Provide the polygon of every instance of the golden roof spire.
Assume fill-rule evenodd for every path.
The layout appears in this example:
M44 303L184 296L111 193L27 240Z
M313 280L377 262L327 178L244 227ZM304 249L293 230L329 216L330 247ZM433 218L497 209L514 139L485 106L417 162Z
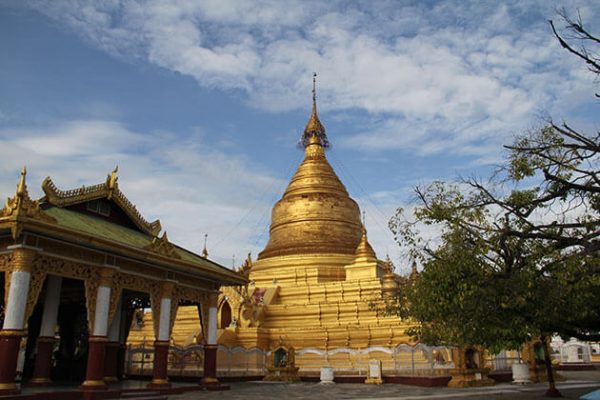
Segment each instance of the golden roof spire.
M319 140L321 145L325 148L329 148L329 142L326 135L324 127L320 121L318 116L316 102L316 78L317 74L313 72L313 81L312 98L313 102L311 115L306 125L301 141L302 147L307 147L310 143L312 137L317 137Z
M0 218L5 217L12 217L13 221L14 221L11 227L11 232L13 239L17 239L21 232L23 227L22 222L24 218L29 218L41 220L47 222L56 222L55 219L42 212L39 201L33 201L29 195L26 182L26 177L27 171L25 165L21 171L20 177L16 189L15 196L7 199L4 207L0 209Z
M22 197L28 194L26 182L26 175L27 173L26 166L23 166L17 187L16 194L18 197Z
M107 176L106 184L108 191L108 195L107 197L109 200L113 198L112 197L117 186L118 176L117 177L118 169L118 164L113 171Z
M205 234L204 237L204 247L202 251L201 255L203 258L207 258L208 256L207 244L207 240L208 234Z
M376 260L376 255L373 249L369 243L367 237L367 232L363 222L362 229L362 236L359 244L357 247L355 255L356 257L360 257L375 258Z

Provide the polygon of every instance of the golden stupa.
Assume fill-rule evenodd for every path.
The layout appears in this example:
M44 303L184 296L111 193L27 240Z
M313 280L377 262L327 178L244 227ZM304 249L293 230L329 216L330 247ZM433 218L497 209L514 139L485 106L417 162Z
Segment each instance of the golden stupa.
M218 313L219 375L260 375L266 372L277 348L294 349L295 366L299 368L299 375L316 375L322 367L332 367L337 375L365 375L370 358L382 361L384 374L433 367L433 349L420 348L404 332L410 325L395 316L386 316L382 311L386 298L390 298L397 289L399 276L394 274L391 262L378 259L368 240L357 203L353 200L327 160L325 153L328 141L317 113L314 86L312 112L301 139L306 153L282 197L273 207L269 242L254 262L249 255L240 271L250 279L247 287L225 287L220 297ZM202 340L196 307L179 307L172 340L176 346L188 346ZM130 333L129 342L137 345L145 334L143 329Z

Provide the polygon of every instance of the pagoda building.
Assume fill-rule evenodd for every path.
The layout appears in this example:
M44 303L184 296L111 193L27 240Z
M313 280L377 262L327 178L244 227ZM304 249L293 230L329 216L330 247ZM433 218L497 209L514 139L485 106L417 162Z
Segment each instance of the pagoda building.
M277 367L281 361L276 352L293 350L293 362L300 375L318 375L321 367L331 367L339 374L364 375L370 359L381 360L384 372L395 374L402 370L431 369L436 361L433 348L414 342L405 332L413 323L384 313L386 299L392 299L402 277L395 274L390 260L380 260L369 243L358 205L350 196L327 159L325 152L329 145L325 129L318 116L314 86L312 111L301 140L305 155L281 198L273 208L268 242L255 261L249 256L239 271L250 281L246 286L223 288L219 298L218 311L219 374L233 376L249 374L258 376L268 374L268 368ZM193 346L201 336L196 327L194 310L180 309L174 329L173 342L178 346ZM148 330L131 331L129 343L139 345ZM149 323L152 317L147 314L144 319Z
M156 319L150 325L152 382L148 386L158 390L169 390L170 384L167 377L168 352L175 316L180 305L192 306L196 311L196 324L206 326L203 350L204 372L201 382L207 387L216 387L217 309L219 290L222 285L243 285L247 281L238 274L199 255L184 249L170 242L159 221L148 222L119 188L116 168L101 184L61 191L48 176L41 185L46 196L38 200L31 199L26 182L26 171L24 167L15 193L0 210L0 287L2 302L0 318L0 396L18 394L21 390L17 378L28 385L50 385L54 379L81 383L80 390L86 393L97 393L100 399L109 389L108 385L121 379L124 373L125 342L136 308L151 308ZM112 390L110 396L119 397L119 392Z
M282 197L273 208L268 242L256 261L248 260L244 269L250 282L247 298L240 303L235 335L223 334L222 344L229 346L256 347L273 351L280 347L295 349L295 363L301 374L315 373L322 367L333 367L337 373L358 374L370 357L384 362L384 369L394 369L396 364L414 360L414 352L397 352L398 345L412 346L416 345L404 332L411 326L394 316L384 316L385 298L393 297L399 277L393 273L391 262L378 259L368 239L358 205L350 196L328 161L325 152L329 145L325 129L318 116L314 85L312 111L301 138L305 154ZM224 298L235 299L232 287L224 291ZM426 357L419 353L416 361L426 362Z

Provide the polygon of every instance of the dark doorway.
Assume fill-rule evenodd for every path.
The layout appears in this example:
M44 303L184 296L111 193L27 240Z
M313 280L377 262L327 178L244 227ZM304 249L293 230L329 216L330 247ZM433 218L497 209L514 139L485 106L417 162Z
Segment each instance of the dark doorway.
M88 346L88 331L85 289L83 281L73 279L63 278L61 293L61 301L58 314L58 333L59 339L53 355L52 381L81 382L85 379L87 362Z
M231 324L232 320L232 311L230 306L226 300L221 307L221 311L220 328L226 328Z

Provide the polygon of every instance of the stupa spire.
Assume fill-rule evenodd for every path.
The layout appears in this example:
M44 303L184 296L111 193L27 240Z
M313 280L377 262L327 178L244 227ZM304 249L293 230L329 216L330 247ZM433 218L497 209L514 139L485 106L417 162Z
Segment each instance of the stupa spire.
M312 110L311 115L306 125L301 141L302 146L305 148L310 144L312 136L319 139L321 145L325 148L329 148L329 142L325 132L325 129L319 119L317 111L316 98L316 78L317 74L313 73L312 105Z
M373 249L368 241L366 228L363 221L362 230L362 234L361 239L355 253L355 257L363 257L372 258L376 259L376 255Z

